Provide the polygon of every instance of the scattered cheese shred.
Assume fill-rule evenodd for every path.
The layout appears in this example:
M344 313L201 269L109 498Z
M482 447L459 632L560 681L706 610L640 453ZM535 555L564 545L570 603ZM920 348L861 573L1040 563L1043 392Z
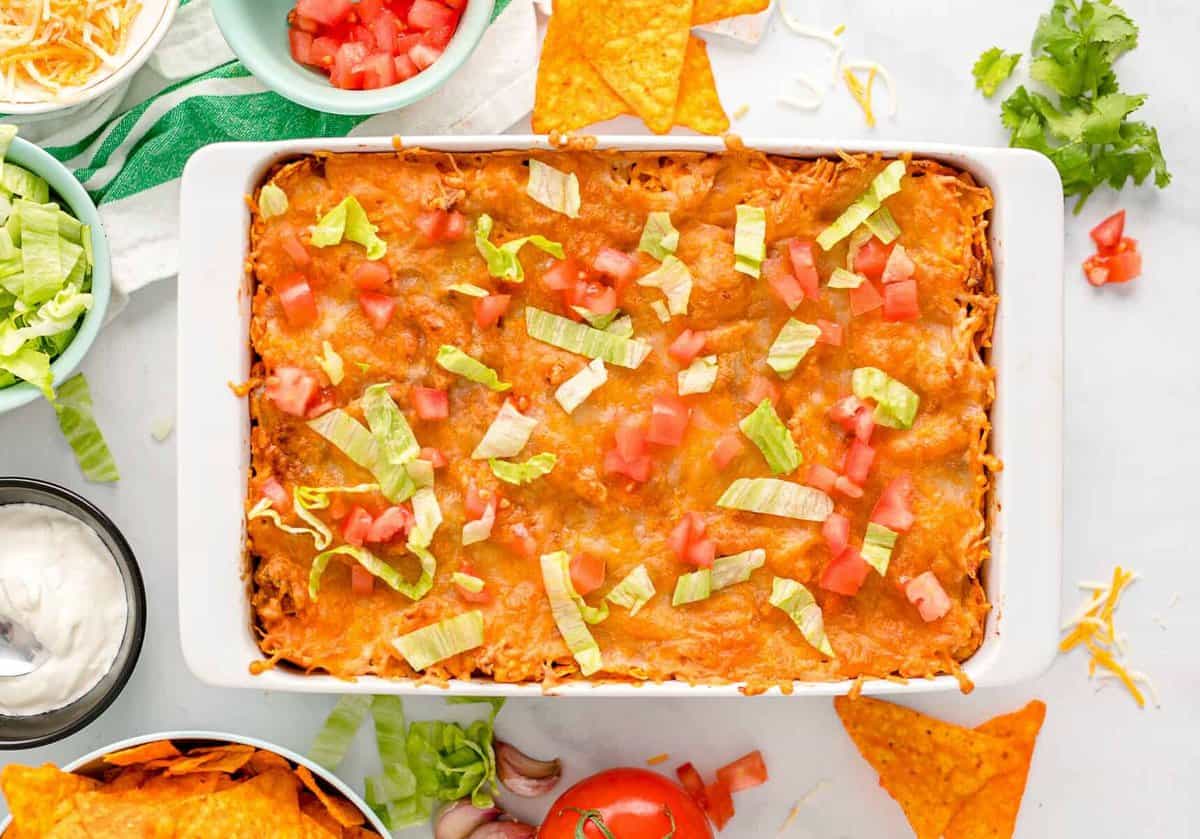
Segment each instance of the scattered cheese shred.
M875 61L861 61L845 62L842 67L857 72L866 72L876 75L883 81L888 93L888 105L887 116L891 118L895 117L898 107L894 84L890 72L881 64Z
M845 83L852 96L864 112L866 123L869 127L874 127L876 123L871 104L871 92L876 73L874 69L868 71L868 77L865 86L849 66L844 66L842 71Z
M738 120L744 118L749 111L750 107L748 104L742 104L733 112L733 119Z
M669 754L665 753L661 753L651 757L646 760L646 764L652 766L658 765L666 762L669 758Z
M784 89L777 98L780 103L792 107L803 110L817 110L822 106L825 96L825 92L812 78L805 74L798 74L791 81L785 80ZM810 98L806 99L799 98L786 92L788 84L796 84L811 94Z
M1083 582L1080 587L1091 592L1087 601L1061 629L1066 633L1059 645L1060 652L1065 653L1083 644L1090 654L1088 665L1089 678L1094 678L1099 667L1109 672L1100 678L1113 678L1123 684L1140 707L1145 707L1145 697L1138 685L1144 684L1158 706L1157 692L1146 674L1130 670L1125 663L1127 638L1114 627L1114 616L1121 597L1130 584L1138 578L1138 574L1116 566L1110 584Z
M822 779L807 792L793 805L779 831L776 836L776 839L780 839L791 827L794 823L802 809L808 802L811 799L826 787L831 785L827 779Z

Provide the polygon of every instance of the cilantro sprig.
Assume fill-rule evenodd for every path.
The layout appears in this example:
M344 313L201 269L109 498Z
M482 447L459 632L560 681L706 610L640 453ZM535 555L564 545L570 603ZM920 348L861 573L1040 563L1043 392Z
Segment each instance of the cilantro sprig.
M1113 66L1118 58L1138 46L1138 28L1125 12L1109 0L1054 0L1051 11L1040 18L1031 46L1030 74L1051 96L1019 85L1001 104L1001 120L1011 133L1010 146L1032 149L1046 155L1059 170L1066 196L1078 196L1073 212L1078 213L1090 195L1103 183L1119 190L1130 180L1139 185L1152 175L1156 187L1166 187L1171 179L1155 127L1129 118L1146 100L1146 95L1121 92ZM977 86L989 97L1011 73L1020 57L995 48L985 51L973 69Z

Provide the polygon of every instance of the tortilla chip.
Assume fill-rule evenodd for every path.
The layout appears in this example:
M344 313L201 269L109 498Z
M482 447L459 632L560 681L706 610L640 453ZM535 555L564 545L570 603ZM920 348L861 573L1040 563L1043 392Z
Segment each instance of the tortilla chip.
M187 757L167 768L167 774L174 776L185 775L195 772L223 772L231 774L237 771L247 764L255 752L254 747L237 744L230 744L225 746L190 750Z
M1005 739L943 722L904 707L875 699L836 697L834 704L846 730L861 754L880 775L880 783L903 809L918 839L940 839L951 819L966 801L997 775L1018 770L1021 765L1021 750Z
M353 827L365 823L365 818L357 808L344 799L332 797L323 789L309 770L304 765L296 765L294 772L308 790L312 792L325 807L333 818L343 827Z
M302 813L301 820L301 833L304 839L340 839L341 835L341 829L335 823L332 830L326 825L318 821L306 814Z
M60 806L54 814L52 826L43 834L37 834L42 839L123 839L136 836L142 839L171 839L175 834L175 826L181 807L188 805L172 804L147 807L144 802L131 801L119 796L107 795L101 792L90 792L77 795L69 802L71 809Z
M140 745L105 755L102 760L116 766L127 766L144 763L156 760L179 757L180 753L173 743L167 740L161 740Z
M10 764L0 770L0 787L3 791L15 827L22 836L40 837L52 827L57 803L96 788L98 784L95 780L64 772L49 764L36 768Z
M188 806L188 818L175 835L179 839L212 839L220 836L237 837L260 836L275 839L303 839L298 798L298 786L295 778L289 771L273 770L253 777L229 789L209 795Z
M341 837L343 828L333 817L320 800L306 791L302 791L300 807L302 815L302 821L306 819L315 822L325 830Z
M564 16L570 28L569 35L580 51L609 85L655 133L664 133L672 127L692 16L692 0L676 0L667 4L657 0L590 0Z
M744 14L753 14L764 11L768 8L770 0L695 0L692 16L692 25L700 25L714 22L721 19Z
M283 769L291 772L291 764L281 756L264 750L258 750L253 754L245 767L246 771L252 774L258 774L275 769Z
M574 46L574 34L567 23L576 14L575 5L579 0L555 0L556 13L550 17L539 63L532 121L533 130L538 133L567 132L629 112L624 102Z
M674 118L675 123L705 134L719 135L729 129L729 119L720 101L707 51L707 45L702 39L689 37L681 79L679 97Z
M977 732L1007 739L1014 743L1022 754L1022 764L1018 769L993 777L955 814L945 831L945 839L1011 839L1014 833L1037 737L1045 717L1046 705L1035 699L1019 711L997 717L976 727Z

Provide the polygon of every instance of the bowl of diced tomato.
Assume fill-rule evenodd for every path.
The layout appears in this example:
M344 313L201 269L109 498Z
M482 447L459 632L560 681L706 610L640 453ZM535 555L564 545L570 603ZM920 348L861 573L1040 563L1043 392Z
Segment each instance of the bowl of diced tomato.
M375 114L398 109L424 98L447 80L470 56L490 22L494 0L253 0L213 0L215 18L227 42L247 68L268 87L292 101L322 112L349 115Z

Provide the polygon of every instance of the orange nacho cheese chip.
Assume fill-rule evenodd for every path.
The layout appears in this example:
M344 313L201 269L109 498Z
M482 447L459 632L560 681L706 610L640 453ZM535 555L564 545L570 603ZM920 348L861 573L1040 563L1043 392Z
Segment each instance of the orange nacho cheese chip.
M303 766L297 766L295 770L296 775L308 790L312 792L338 824L344 827L353 827L363 824L365 820L362 814L354 806L343 800L332 797L323 789L309 770Z
M702 39L692 36L688 41L674 122L705 134L723 134L729 127L729 119L720 101L707 51L707 45Z
M180 753L171 741L163 740L140 745L105 755L103 759L106 763L123 767L152 761L179 757Z
M692 17L692 25L701 25L714 22L724 18L761 12L767 9L769 5L769 0L695 0Z
M875 699L838 697L833 702L847 732L864 758L880 774L880 783L902 808L918 839L940 839L957 811L995 777L1024 770L1023 750L1012 740L943 722L904 707Z
M0 771L0 788L3 792L19 835L39 837L48 831L53 824L56 803L93 789L99 785L94 780L63 772L49 764L37 768L9 764Z

